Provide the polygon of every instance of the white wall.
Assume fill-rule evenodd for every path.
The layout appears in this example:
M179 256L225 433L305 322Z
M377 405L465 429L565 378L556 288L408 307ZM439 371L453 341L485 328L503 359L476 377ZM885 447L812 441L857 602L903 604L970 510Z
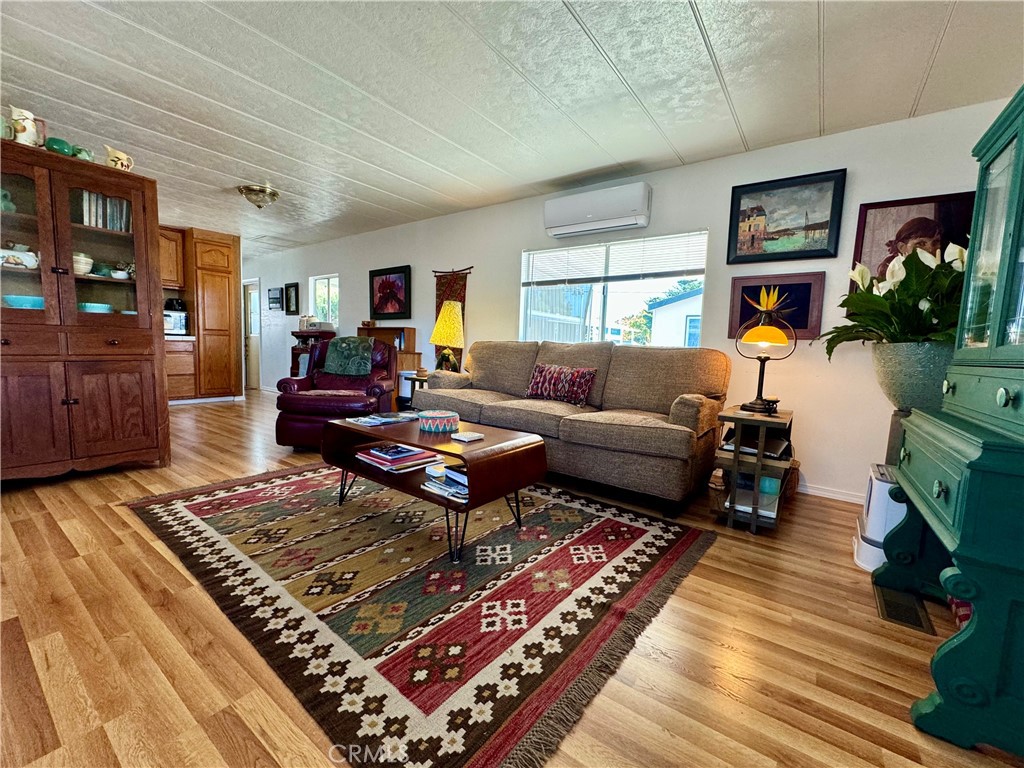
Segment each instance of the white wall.
M742 402L755 394L757 363L739 357L727 335L731 277L826 270L823 331L842 321L838 303L847 290L859 207L861 203L971 190L976 186L977 166L969 151L1006 102L998 101L637 176L653 186L652 226L615 237L574 237L572 244L709 229L708 263L703 302L702 344L727 351L734 361L729 403ZM540 196L321 243L243 264L244 278L261 277L265 309L267 288L295 281L300 282L303 314L308 311L307 275L338 271L341 275L341 332L353 329L368 316L368 270L411 263L413 319L405 322L417 328L424 363L430 367L427 339L433 325L434 281L431 271L475 267L468 283L466 341L517 338L521 250L557 246L543 231ZM883 461L891 409L875 382L869 348L853 344L842 345L829 365L821 343L801 342L792 358L768 366L765 390L782 398L781 407L795 410L794 443L806 491L849 500L863 500L869 463ZM844 167L848 169L838 257L728 266L724 263L732 186ZM287 374L290 346L298 318L264 310L262 369L265 388Z
M702 315L703 293L692 297L658 307L652 310L652 343L657 345L672 346L685 346L687 334L686 317Z

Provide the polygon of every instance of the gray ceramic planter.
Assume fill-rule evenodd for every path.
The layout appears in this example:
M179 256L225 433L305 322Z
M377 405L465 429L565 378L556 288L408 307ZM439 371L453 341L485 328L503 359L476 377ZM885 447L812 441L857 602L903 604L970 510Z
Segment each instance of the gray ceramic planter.
M952 360L954 349L953 343L928 342L882 343L876 342L871 345L877 380L883 392L896 409L908 411L912 408L936 408L941 405L942 397L941 385L946 371Z

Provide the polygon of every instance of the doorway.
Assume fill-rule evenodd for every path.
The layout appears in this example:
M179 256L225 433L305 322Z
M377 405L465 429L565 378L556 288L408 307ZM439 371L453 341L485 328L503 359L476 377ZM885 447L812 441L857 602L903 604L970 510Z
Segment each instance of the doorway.
M244 282L244 363L245 373L244 384L246 389L261 389L260 366L261 311L260 302L260 288L259 279Z

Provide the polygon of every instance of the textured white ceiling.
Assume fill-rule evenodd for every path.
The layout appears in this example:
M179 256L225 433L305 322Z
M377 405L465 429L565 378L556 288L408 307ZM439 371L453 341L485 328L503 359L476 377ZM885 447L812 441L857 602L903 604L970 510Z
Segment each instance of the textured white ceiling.
M252 256L475 207L1009 96L1024 82L1024 2L783 2L546 0L539 2L164 2L54 3L2 2L0 100L46 117L51 133L98 151L107 143L133 154L138 172L158 180L161 224L201 227L242 234L244 254ZM233 189L249 182L268 182L283 192L279 202L259 212Z

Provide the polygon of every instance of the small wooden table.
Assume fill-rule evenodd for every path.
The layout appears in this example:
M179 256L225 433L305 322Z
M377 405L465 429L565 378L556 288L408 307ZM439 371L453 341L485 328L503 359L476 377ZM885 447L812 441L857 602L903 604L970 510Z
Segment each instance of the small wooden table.
M749 530L755 534L758 527L775 528L780 511L782 490L792 463L792 448L789 443L791 432L793 414L792 410L780 410L771 415L744 411L737 405L722 410L718 417L719 422L731 422L734 426L731 450L726 450L724 446L717 448L715 465L731 472L731 488L728 499L726 523L731 529L734 521L749 522ZM754 475L749 513L737 509L737 492L738 478L741 473ZM769 456L766 452L766 443L769 437L777 437L787 444L780 456ZM756 430L756 453L750 454L741 451L745 430ZM773 477L779 480L779 494L761 494L761 477ZM771 503L775 504L773 517L766 516L763 509Z
M454 563L460 562L470 511L503 497L517 524L521 526L519 490L544 479L546 472L545 444L539 435L462 422L459 430L484 433L484 439L469 443L454 442L448 434L428 433L420 430L418 421L372 427L363 426L344 420L334 420L325 424L321 453L326 462L343 470L339 493L339 504L344 501L358 475L409 495L444 507L450 560ZM424 468L402 473L392 473L366 463L355 456L358 452L383 442L394 442L436 452L449 464L463 462L466 467L469 495L468 501L463 503L420 488L427 478Z

